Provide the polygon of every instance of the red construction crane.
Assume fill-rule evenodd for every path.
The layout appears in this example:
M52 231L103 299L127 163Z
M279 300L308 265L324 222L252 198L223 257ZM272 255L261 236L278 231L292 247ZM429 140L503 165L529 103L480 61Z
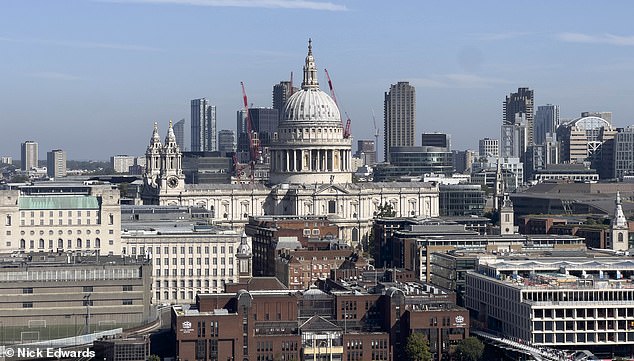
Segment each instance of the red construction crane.
M245 111L247 131L249 143L249 149L251 172L251 177L253 181L255 173L255 165L259 158L260 153L259 144L256 143L254 139L253 128L249 112L248 101L245 89L244 83L241 82L242 91L244 107Z
M351 120L347 113L345 113L345 114L347 118L345 126L344 127L343 119L341 119L341 125L344 130L344 131L343 135L346 139L350 137L351 133ZM326 74L331 95L331 96L338 108L339 107L338 103L329 73L328 73L327 69L324 69L324 70Z

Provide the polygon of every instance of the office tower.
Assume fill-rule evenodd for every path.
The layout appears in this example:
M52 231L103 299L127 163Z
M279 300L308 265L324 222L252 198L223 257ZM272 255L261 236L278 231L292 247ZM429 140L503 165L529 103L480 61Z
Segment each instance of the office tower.
M415 115L416 107L416 103L415 88L407 82L399 82L396 84L392 84L389 91L385 93L384 98L384 159L389 162L390 160L390 148L400 146L406 146L410 147L415 145L415 127L416 119Z
M110 158L111 166L115 173L128 173L130 168L135 165L135 157L128 155L115 155Z
M582 112L581 117L565 123L558 127L557 132L557 139L560 143L560 161L566 163L583 163L588 161L593 162L602 160L602 147L604 142L614 138L616 131L611 122L611 113L607 112L600 113L590 112ZM606 118L601 117L600 115L606 116Z
M260 108L249 108L249 115L251 123L251 129L254 133L254 139L264 153L269 146L270 146L272 138L277 131L279 120L278 110L273 108L258 107ZM237 152L249 152L249 148L248 127L246 123L246 118L244 110L237 111L237 134L238 138L237 147Z
M364 165L372 165L376 164L376 157L377 155L375 141L373 140L358 140L358 145L357 152L354 156L362 159Z
M47 173L48 177L52 178L56 178L65 177L67 173L66 162L66 154L63 150L59 149L55 149L47 153Z
M222 153L228 153L236 151L236 142L235 131L231 130L223 129L218 132L218 150Z
M495 158L499 157L499 139L484 138L479 140L479 157L490 157Z
M453 164L455 172L460 173L470 172L472 168L473 162L477 159L477 155L475 151L471 150L457 151L459 150L452 150L453 158Z
M528 146L529 132L527 121L524 113L516 113L516 120L511 124L506 124L501 126L501 134L500 157L516 157L524 161L524 157Z
M451 148L450 143L451 135L444 133L433 132L435 133L422 133L421 138L421 146L430 146L447 148L448 152Z
M184 131L185 127L185 119L183 118L177 122L173 125L173 129L176 140L176 142L181 150L182 151L186 150L185 149L185 140L184 135L185 135Z
M204 98L191 100L191 151L217 151L216 117L216 106L210 105L208 99Z
M4 156L0 157L0 164L12 164L13 162L13 161L12 157L8 156Z
M21 168L23 171L27 171L38 166L38 143L34 141L27 141L21 144Z
M293 87L290 81L282 81L278 84L274 85L273 90L273 97L272 108L278 110L279 120L283 120L284 109L287 99L298 89Z
M533 109L534 105L534 92L528 88L518 88L518 91L507 96L503 104L503 125L511 125L516 124L517 114L524 114L520 117L525 118L526 122L528 141L528 145L533 145L533 139L534 117Z
M550 104L542 106L538 106L535 116L534 123L534 144L541 145L546 142L546 138L550 135L555 135L560 122L560 109L558 105L553 105Z
M613 169L611 177L620 179L624 176L634 176L634 162L632 158L634 151L634 126L629 126L623 129L619 129L619 132L615 134L614 139L613 151L614 157L612 167Z

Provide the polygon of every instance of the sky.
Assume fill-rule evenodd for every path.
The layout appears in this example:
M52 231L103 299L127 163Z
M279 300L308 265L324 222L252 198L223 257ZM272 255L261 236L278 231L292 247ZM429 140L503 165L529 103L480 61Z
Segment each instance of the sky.
M399 81L408 81L417 88L417 143L422 132L445 132L451 134L453 149L477 149L478 138L499 138L503 99L520 86L534 89L536 105L558 104L563 119L573 119L585 111L612 111L614 126L634 125L634 29L631 25L634 1L473 1L275 0L0 0L0 154L19 158L21 141L37 140L41 160L50 149L62 148L72 160L106 160L114 154L143 155L156 121L163 138L170 120L185 118L189 125L191 99L205 97L217 107L218 129L235 129L236 111L242 108L241 81L245 84L250 104L271 107L273 85L294 75L294 83L299 86L309 37L313 39L313 51L319 71L321 89L329 93L324 68L329 70L341 110L350 115L355 146L357 139L374 139L374 117L382 139L384 92Z

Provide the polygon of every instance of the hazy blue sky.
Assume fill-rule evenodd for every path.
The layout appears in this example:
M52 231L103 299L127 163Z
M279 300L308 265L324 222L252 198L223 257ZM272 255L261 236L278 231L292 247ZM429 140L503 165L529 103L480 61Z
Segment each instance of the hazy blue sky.
M377 125L382 128L384 92L396 81L410 81L417 89L417 132L440 131L452 134L454 149L476 148L479 137L498 137L503 98L523 85L534 89L536 104L560 104L562 118L573 118L583 111L612 111L616 126L634 125L634 28L632 24L634 1L389 1L343 0L0 0L0 154L19 158L20 143L26 139L38 141L42 158L48 149L65 148L69 159L106 159L115 154L143 155L156 120L163 137L169 120L189 119L189 99L207 97L218 107L219 129L235 129L235 113L242 105L240 82L244 80L250 102L257 106L271 106L272 86L295 72L295 83L299 85L308 37L312 38L322 89L328 91L323 68L329 69L341 108L350 114L354 139L372 139L372 108L376 115Z

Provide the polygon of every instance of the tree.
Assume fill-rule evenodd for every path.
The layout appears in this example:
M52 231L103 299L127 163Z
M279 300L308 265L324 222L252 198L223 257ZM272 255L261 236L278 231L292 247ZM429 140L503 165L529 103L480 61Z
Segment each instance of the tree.
M407 338L407 342L405 348L405 353L408 361L432 361L432 356L429 349L429 345L427 340L425 336L421 333L413 333Z
M161 361L161 358L158 356L153 354L148 357L148 361Z
M475 361L480 360L483 354L484 350L484 344L477 338L472 336L465 339L459 342L456 348L455 355L459 361Z

